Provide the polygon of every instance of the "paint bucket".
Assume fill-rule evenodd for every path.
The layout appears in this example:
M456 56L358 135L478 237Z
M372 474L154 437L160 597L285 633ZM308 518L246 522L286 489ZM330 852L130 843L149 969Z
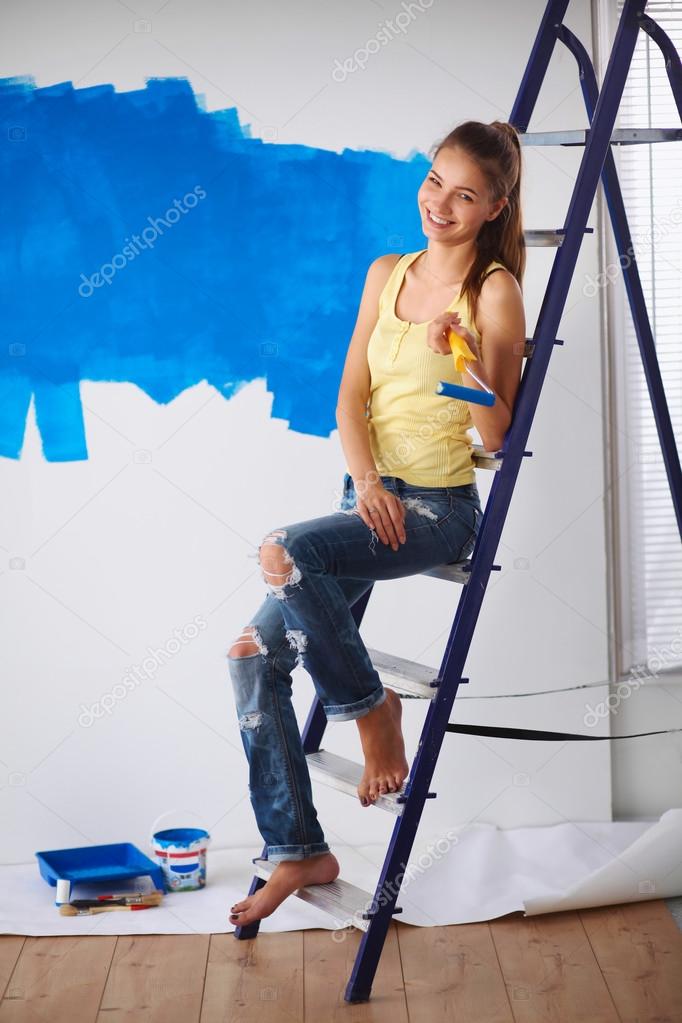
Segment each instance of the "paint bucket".
M192 827L178 827L157 831L158 824L164 817L186 815L196 816L192 811L180 810L173 810L159 816L153 824L150 842L155 861L162 868L166 887L170 891L192 891L202 889L206 883L206 855L211 836L205 829Z

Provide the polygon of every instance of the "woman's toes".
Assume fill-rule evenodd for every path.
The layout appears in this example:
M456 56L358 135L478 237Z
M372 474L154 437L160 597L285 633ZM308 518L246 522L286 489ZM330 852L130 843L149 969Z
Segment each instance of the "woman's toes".
M243 900L234 904L231 908L230 915L235 916L240 913L242 913L250 908L252 901L252 897L248 897Z

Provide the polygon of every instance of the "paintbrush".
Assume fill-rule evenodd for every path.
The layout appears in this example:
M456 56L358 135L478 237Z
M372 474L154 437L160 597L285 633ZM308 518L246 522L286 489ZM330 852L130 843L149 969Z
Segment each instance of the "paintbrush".
M154 896L150 894L150 897L130 899L124 896L114 897L109 897L104 900L96 899L73 899L66 904L81 908L99 907L113 905L159 905L161 901L161 896Z
M59 909L60 915L70 916L85 915L89 915L114 911L130 911L145 910L149 908L155 908L155 904L151 904L121 905L117 904L113 905L109 904L86 907L79 907L70 903L60 905Z
M154 889L147 891L142 891L128 892L109 894L103 894L96 897L97 901L124 900L128 905L137 902L148 902L159 901L164 897L164 892L158 889Z

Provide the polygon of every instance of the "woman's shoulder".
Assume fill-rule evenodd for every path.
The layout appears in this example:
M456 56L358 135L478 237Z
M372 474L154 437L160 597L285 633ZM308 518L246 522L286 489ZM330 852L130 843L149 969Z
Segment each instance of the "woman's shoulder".
M379 294L379 312L381 316L394 297L394 293L399 283L401 275L401 268L414 253L389 253L376 258L370 266L367 277L372 277Z
M498 260L491 260L487 266L484 272L483 279L484 280L497 270L505 270L509 273L508 269L502 261Z

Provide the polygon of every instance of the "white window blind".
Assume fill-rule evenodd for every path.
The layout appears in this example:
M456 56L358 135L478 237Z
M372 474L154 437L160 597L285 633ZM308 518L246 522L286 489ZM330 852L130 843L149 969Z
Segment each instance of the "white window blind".
M654 675L679 668L682 663L682 546L630 308L620 275L618 274L612 348L616 362L616 433L620 523L622 663L627 667L644 666ZM682 141L613 147L635 253L678 449L682 435ZM680 120L660 49L647 33L640 30L617 122L618 127L680 127ZM652 0L644 10L669 35L679 52L682 47L682 2ZM617 18L622 14L623 0L617 0Z

